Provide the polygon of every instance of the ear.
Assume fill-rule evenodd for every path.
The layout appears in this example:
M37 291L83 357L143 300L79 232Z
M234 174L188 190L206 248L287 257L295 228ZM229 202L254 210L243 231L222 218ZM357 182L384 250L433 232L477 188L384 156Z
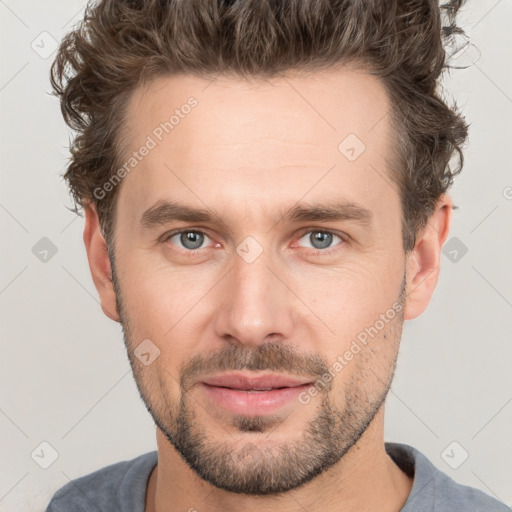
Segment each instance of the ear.
M452 200L447 194L443 194L438 201L434 211L430 217L426 226L418 235L414 249L409 254L406 261L407 269L407 295L404 313L404 320L409 320L417 317L424 312L430 301L437 283L439 275L441 249L448 235L450 227L453 204Z
M116 297L111 277L111 267L106 242L101 232L99 219L94 205L90 204L84 208L85 214L85 224L83 238L87 254L90 269L93 281L98 292L102 309L105 315L115 321L119 322L119 316L116 304Z

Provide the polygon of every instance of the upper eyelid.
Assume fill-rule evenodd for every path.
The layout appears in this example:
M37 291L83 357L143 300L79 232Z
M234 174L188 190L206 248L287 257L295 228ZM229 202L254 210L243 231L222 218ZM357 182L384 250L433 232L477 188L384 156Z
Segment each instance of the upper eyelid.
M327 233L335 235L343 239L348 235L346 235L337 231L337 230L317 228L304 228L303 230L299 230L300 235L296 235L301 237L308 233L315 232Z
M338 237L342 241L339 243L346 243L349 239L348 235L342 234L336 231L325 229L312 229L308 228L304 231L300 232L300 235L297 236L298 241L299 240L309 233L315 232L328 233ZM339 244L336 244L330 247L329 247L324 250L320 249L312 249L314 250L326 253L331 250Z
M185 228L187 229L181 229L174 231L169 232L163 235L163 241L165 241L172 237L177 235L180 234L189 232L200 233L205 235L211 238L209 234L203 229L189 228Z
M168 232L162 236L161 241L164 243L168 242L174 236L189 232L199 233L204 235L213 240L212 237L203 229L187 228L185 229L181 229L174 231ZM205 247L197 249L180 249L191 253L205 249L207 248Z

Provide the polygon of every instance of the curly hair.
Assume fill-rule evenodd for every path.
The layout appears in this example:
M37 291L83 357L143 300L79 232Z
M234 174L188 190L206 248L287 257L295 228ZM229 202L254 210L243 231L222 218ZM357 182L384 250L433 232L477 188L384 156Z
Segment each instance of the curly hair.
M62 40L50 72L53 94L59 97L64 121L77 133L70 147L71 159L64 175L74 199L74 213L93 202L96 207L102 231L108 243L113 235L118 187L99 200L92 191L104 184L122 164L123 144L122 129L128 101L136 88L157 77L177 73L186 73L206 78L222 75L269 78L290 70L316 71L341 63L358 63L380 79L391 100L390 118L395 134L391 176L401 195L403 245L405 252L413 250L418 231L425 227L440 196L449 189L463 165L462 148L467 138L468 126L455 104L451 107L441 98L439 80L444 69L449 68L446 47L463 30L454 23L464 0L452 0L440 6L436 0L105 0L88 3L82 20ZM452 165L454 155L458 161Z

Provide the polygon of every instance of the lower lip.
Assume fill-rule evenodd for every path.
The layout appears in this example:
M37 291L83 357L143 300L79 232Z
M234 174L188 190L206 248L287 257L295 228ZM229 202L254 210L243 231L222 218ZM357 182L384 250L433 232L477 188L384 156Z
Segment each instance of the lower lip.
M202 383L201 386L212 400L224 408L234 413L251 416L266 414L276 411L286 404L297 398L300 393L308 389L311 385L311 383L295 387L281 388L268 391L251 392L209 385Z

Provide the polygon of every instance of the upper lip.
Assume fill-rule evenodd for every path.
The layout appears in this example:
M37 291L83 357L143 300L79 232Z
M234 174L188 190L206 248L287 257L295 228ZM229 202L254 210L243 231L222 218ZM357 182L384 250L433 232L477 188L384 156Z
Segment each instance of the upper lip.
M256 375L252 376L238 373L227 373L206 378L201 381L208 385L244 390L256 390L289 387L295 387L310 383L312 379L307 379L285 375L272 374Z

